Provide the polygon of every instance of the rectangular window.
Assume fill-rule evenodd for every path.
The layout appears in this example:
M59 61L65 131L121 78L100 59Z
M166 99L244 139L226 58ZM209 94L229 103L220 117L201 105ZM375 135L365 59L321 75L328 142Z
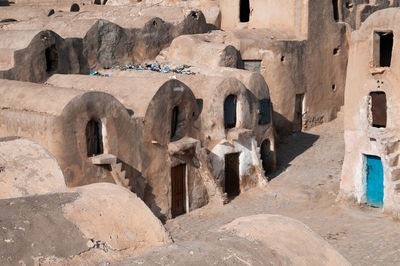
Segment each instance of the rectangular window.
M240 0L240 22L248 22L250 17L250 4L249 0Z
M338 0L332 0L333 13L334 19L337 23L339 20L339 11Z
M271 108L271 104L270 99L263 99L259 101L259 122L257 122L261 125L270 123L271 119L271 111L270 113Z
M375 127L384 128L386 127L387 119L387 113L386 94L383 92L371 92L370 95L371 98L370 113L372 116L372 126Z
M377 67L390 67L391 63L393 44L393 33L392 31L388 31L386 32L374 32L373 41L374 41L373 46L373 56L374 66Z

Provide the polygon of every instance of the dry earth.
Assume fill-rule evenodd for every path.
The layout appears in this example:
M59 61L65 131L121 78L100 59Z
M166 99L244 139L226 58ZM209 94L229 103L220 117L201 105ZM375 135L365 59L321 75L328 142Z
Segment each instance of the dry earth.
M325 239L354 265L398 265L400 261L400 224L381 212L381 210L349 203L336 202L344 153L343 130L341 116L336 120L314 128L309 131L292 135L280 146L279 163L280 167L267 187L254 189L243 193L228 204L222 207L207 206L167 222L166 226L174 240L178 241L205 240L220 229L224 225L239 217L264 213L285 215L300 220Z

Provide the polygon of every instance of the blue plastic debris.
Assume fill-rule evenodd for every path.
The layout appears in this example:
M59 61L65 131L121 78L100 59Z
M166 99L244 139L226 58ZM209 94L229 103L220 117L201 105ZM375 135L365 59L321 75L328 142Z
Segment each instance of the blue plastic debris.
M107 74L103 74L97 71L94 71L90 72L90 75L95 76L101 76L108 77L111 75Z
M145 66L139 65L128 64L123 66L115 67L113 67L121 70L119 71L124 71L129 69L136 70L148 70L158 72L170 73L170 72L187 75L193 75L196 73L191 72L188 68L192 67L189 65L183 65L174 69L166 65L158 63L159 62L154 62L150 64L146 64Z

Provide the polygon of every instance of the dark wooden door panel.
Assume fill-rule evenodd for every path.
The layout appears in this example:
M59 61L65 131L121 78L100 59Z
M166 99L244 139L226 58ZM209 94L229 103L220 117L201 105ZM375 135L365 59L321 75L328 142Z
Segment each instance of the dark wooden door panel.
M239 174L239 153L231 153L233 154L229 154L225 155L225 192L227 193L228 197L232 197L236 196L240 193Z
M171 168L171 179L172 201L171 212L173 217L175 217L184 213L184 181L185 171L186 165L182 164L175 167Z
M386 97L386 96L384 92L371 92L371 96L372 104L371 108L373 124L374 127L386 127L387 119Z

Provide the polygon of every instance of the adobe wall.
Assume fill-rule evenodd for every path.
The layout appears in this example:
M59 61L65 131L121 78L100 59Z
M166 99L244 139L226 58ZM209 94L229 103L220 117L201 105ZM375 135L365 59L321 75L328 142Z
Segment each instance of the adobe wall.
M176 154L171 154L169 148L170 144L185 141L186 138L198 139L199 130L193 125L200 115L194 95L190 88L181 82L175 80L171 80L160 87L149 104L144 119L143 140L144 152L149 160L144 160L145 165L143 174L148 180L148 184L144 200L156 215L163 220L171 217L171 208L172 204L171 199L171 168L180 164L185 164L189 169L189 179L188 189L190 198L189 203L190 210L203 206L208 203L208 196L201 177L198 172L198 167L192 162L196 160L196 147L186 150L182 150ZM177 105L181 113L185 113L183 117L178 117L178 122L176 134L176 138L171 139L171 122L173 109Z
M332 6L329 0L322 1L318 0L314 0L309 2L309 35L303 53L304 62L302 66L304 73L306 94L305 95L305 113L303 114L306 128L326 122L336 118L336 114L344 103L344 91L346 76L346 69L348 57L348 50L349 30L344 23L336 23L333 18Z
M292 41L276 42L264 51L261 72L270 87L271 98L274 105L276 128L282 134L286 134L295 128L295 100L296 94L304 94L302 113L302 127L306 129L335 118L337 113L344 102L344 94L348 49L348 38L349 30L344 23L335 23L333 16L333 9L330 1L309 1L308 39L302 42Z
M20 30L43 30L39 35L33 38L29 46L25 46L20 50L16 50L11 42L4 46L0 60L0 78L12 79L24 81L42 82L53 73L59 73L63 74L72 73L88 74L91 69L108 68L118 65L124 65L130 63L142 63L148 60L153 60L161 50L167 47L175 37L185 34L205 33L208 28L202 11L192 10L185 12L177 8L152 9L157 13L157 9L172 22L167 22L151 14L140 15L140 9L127 9L134 13L126 24L130 28L124 28L114 23L102 19L97 20L96 16L124 21L119 18L124 14L130 14L125 10L122 15L117 13L120 8L110 8L107 13L94 10L81 12L78 20L72 15L66 15L61 12L57 13L56 18L42 18L13 23L4 26L4 29L15 31ZM58 55L58 63L55 68L47 72L45 50L55 45ZM70 38L65 39L46 29L50 29L60 32L61 36ZM22 40L27 38L21 35Z
M346 1L340 0L338 4L338 16L339 20L348 23L351 27L351 28L355 30L359 29L363 22L373 13L379 10L392 7L400 7L400 1L396 0L378 0L374 1L362 0L356 0Z
M39 105L38 99L46 99L51 100L49 93L54 93L60 100L53 99L62 111L56 112L45 112L46 106L41 106L37 110L22 106L20 108L8 95L4 95L2 100L3 106L0 112L0 137L15 136L25 137L35 141L50 151L58 161L68 187L79 186L99 182L114 182L109 169L93 164L87 155L86 138L86 125L91 118L101 120L106 131L104 148L108 153L116 155L123 163L123 167L127 172L133 191L137 190L139 195L143 195L143 188L139 182L143 179L138 172L142 171L141 166L141 157L132 155L132 147L138 146L136 142L140 137L135 128L135 124L131 122L131 118L126 108L111 95L100 92L87 92L32 84L32 88L28 87L30 83L8 82L10 90L9 94L14 90L19 93L19 100L28 101L24 98L34 95L29 102L33 104ZM62 100L68 102L64 107Z
M202 12L192 11L181 23L175 26L158 18L153 18L146 23L143 28L133 29L123 29L117 25L104 20L99 20L87 33L83 41L85 49L84 51L87 56L89 64L93 70L100 67L107 68L117 65L124 65L130 63L142 63L147 60L152 60L158 55L160 51L168 46L172 41L176 37L183 34L188 34L203 33L207 31L207 26Z
M289 32L301 38L307 38L308 5L308 1L286 0L281 1L267 0L250 0L250 13L248 22L240 22L240 0L220 0L220 6L222 19L221 24L221 28L225 30L232 29L241 29L246 28L250 29L269 28L274 29L278 31Z
M400 68L399 52L396 44L399 40L398 34L400 30L398 20L399 8L377 11L366 20L359 30L352 32L345 94L344 119L345 158L343 163L339 199L353 199L359 203L366 203L366 189L367 183L366 178L365 159L364 155L374 155L380 157L382 161L384 176L383 180L384 190L383 207L385 211L390 212L397 217L400 209L400 199L398 190L399 176L398 146L400 139L398 132L400 123L397 117L400 111L398 103L400 96L396 87L399 83L398 72ZM394 43L390 67L375 67L373 61L374 31L393 31L394 37ZM371 106L371 100L369 94L375 91L385 92L387 104L387 121L386 128L372 127Z
M2 43L3 51L5 55L9 54L8 59L1 61L0 78L24 81L37 82L43 82L53 73L74 73L89 74L89 67L86 59L82 53L83 52L82 41L75 39L64 39L54 32L45 30L39 32L30 40L28 45L24 46L22 41L22 47L17 46L16 43L21 42L19 38L24 39L26 32L22 31L3 32L1 33L6 39L9 32L12 37L9 41L14 43ZM22 35L19 37L18 34ZM51 60L50 62L47 58Z
M188 193L190 210L200 207L208 203L209 196L202 177L198 171L199 166L194 163L198 158L199 141L193 148L190 143L184 143L189 138L196 142L199 134L199 129L196 125L199 116L199 112L195 98L189 87L177 80L172 79L148 72L154 75L149 83L149 78L116 78L114 74L109 77L101 77L70 75L56 75L47 81L51 84L77 88L87 91L100 90L111 94L123 102L130 113L130 122L117 129L130 133L125 138L123 145L129 154L130 158L118 157L124 164L127 174L130 178L133 191L140 196L158 217L163 220L171 217L171 167L181 164L190 165ZM179 138L170 140L172 111L175 106L179 107L180 111L185 113L184 118L180 117L176 134ZM170 144L178 145L178 151L171 153ZM76 109L77 114L81 111ZM112 151L108 152L117 155Z

